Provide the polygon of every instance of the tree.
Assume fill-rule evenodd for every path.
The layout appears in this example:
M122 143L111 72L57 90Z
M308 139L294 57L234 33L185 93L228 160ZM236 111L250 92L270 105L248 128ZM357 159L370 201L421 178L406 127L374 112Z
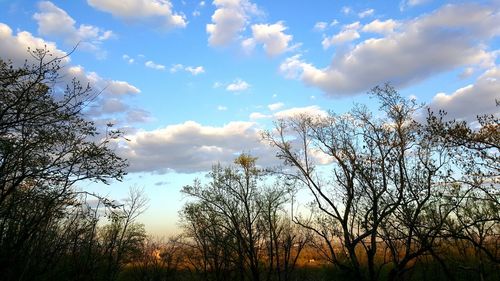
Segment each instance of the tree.
M257 281L261 279L261 268L259 259L260 249L260 244L263 234L259 227L259 220L262 210L258 200L261 189L259 185L259 181L263 174L255 165L256 158L243 154L234 160L237 167L223 168L219 166L215 166L210 174L211 181L208 185L204 186L197 180L192 186L185 186L181 192L198 199L201 203L193 203L197 205L188 205L188 211L193 208L201 208L211 220L219 220L223 228L222 232L227 234L234 239L233 249L236 254L236 264L239 271L239 280L244 280L247 267L249 271L252 280Z
M110 223L101 229L102 235L103 253L106 258L107 268L105 272L105 279L110 280L116 279L117 275L124 264L128 262L133 261L136 257L140 256L146 236L144 225L136 222L137 217L143 213L147 207L148 200L145 196L143 190L136 187L132 187L129 192L129 196L121 207L112 210L108 217Z
M43 246L33 248L52 232L57 223L66 217L66 208L75 203L75 184L84 180L98 181L106 183L111 179L121 179L125 173L126 162L114 153L109 144L112 139L120 137L120 133L109 128L104 136L100 136L99 132L94 123L86 119L81 111L92 102L96 95L89 86L83 86L75 79L61 91L60 80L61 58L55 57L45 49L29 50L33 64L26 62L21 68L15 68L12 63L0 60L0 271L6 279L21 279L29 262L31 267L39 261L25 260L26 256L38 257L33 251L43 249Z
M446 225L446 236L451 242L462 253L456 261L459 265L452 266L477 272L479 279L485 280L487 273L485 269L488 265L498 269L500 265L500 194L499 183L500 161L499 157L500 141L500 120L497 115L479 115L473 125L464 120L460 121L454 120L445 121L447 112L441 111L437 113L429 111L427 122L428 130L436 143L447 148L454 164L453 175L454 188L452 196L447 195L449 203L454 206L453 217ZM472 260L466 252L472 248L474 254ZM498 99L495 105L499 106Z
M408 268L411 262L431 249L450 210L437 208L439 216L432 216L435 212L433 195L438 183L446 185L448 159L439 157L441 151L428 141L428 136L422 126L413 119L413 115L419 108L413 101L404 99L389 85L373 88L371 94L379 100L381 117L376 117L364 106L358 105L347 114L339 115L332 113L326 117L304 115L278 122L274 131L265 132L263 137L278 149L278 157L295 169L287 172L287 176L300 182L309 189L314 199L312 214L317 214L308 221L296 219L297 223L317 234L324 241L320 248L331 262L357 280L377 280L383 267L390 263L391 268L390 279L398 279ZM330 175L315 164L317 154L330 161ZM380 259L389 248L392 256L389 262Z

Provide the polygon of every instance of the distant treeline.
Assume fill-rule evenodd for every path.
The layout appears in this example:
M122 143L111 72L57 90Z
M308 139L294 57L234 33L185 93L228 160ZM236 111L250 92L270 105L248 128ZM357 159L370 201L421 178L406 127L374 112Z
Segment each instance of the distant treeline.
M121 203L77 189L78 182L87 181L104 182L122 179L128 163L113 152L112 143L124 141L122 133L109 124L104 132L83 116L84 108L95 100L96 93L75 79L62 91L60 87L61 58L55 58L46 50L30 50L30 54L36 63L14 68L11 62L0 60L0 280L250 280L254 281L329 280L500 280L500 161L499 157L500 129L498 115L481 115L473 122L447 120L445 112L425 111L425 107L403 97L388 84L373 88L369 93L379 104L379 111L371 112L366 106L357 105L349 113L324 116L300 115L277 121L273 129L262 133L262 139L275 148L284 166L277 168L262 168L257 165L257 158L243 152L230 166L215 165L204 181L197 180L181 190L190 199L180 211L182 234L165 240L149 237L137 218L147 207L147 200L141 188L131 188L129 199ZM297 200L297 193L306 191L313 200L306 206Z

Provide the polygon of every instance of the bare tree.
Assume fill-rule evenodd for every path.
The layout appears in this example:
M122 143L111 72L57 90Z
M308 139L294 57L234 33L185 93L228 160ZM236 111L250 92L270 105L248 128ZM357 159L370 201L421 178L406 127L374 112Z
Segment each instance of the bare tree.
M313 212L316 216L306 221L297 219L298 223L316 233L323 241L322 249L332 263L358 280L377 280L385 262L379 258L386 248L393 249L391 262L394 279L404 272L412 261L430 249L435 238L450 210L443 210L433 223L426 230L418 228L431 212L431 195L438 182L443 183L447 159L434 158L438 153L427 139L419 124L413 120L413 115L419 107L413 101L405 100L389 85L372 89L371 94L380 101L380 117L375 117L366 107L359 105L347 114L339 115L332 113L327 117L302 116L278 122L274 131L265 132L263 137L279 150L278 155L288 165L294 168L296 173L288 172L288 176L299 181L309 189L315 200ZM330 161L331 175L327 176L316 165L314 156L319 154ZM395 241L405 241L396 246ZM419 247L415 247L415 241L419 241Z
M110 223L101 229L104 249L103 253L107 258L107 262L106 279L110 280L114 280L124 264L132 260L139 255L143 248L143 244L146 237L144 226L136 222L137 217L143 213L147 208L148 199L145 197L143 189L136 187L131 187L128 197L120 208L113 210L108 216Z
M223 168L219 166L215 166L210 176L211 180L209 184L203 186L197 180L193 186L185 186L182 192L200 200L203 212L214 214L216 219L220 221L225 233L229 234L234 240L234 244L236 255L236 265L239 271L239 280L244 280L248 268L251 279L257 281L261 279L261 267L259 258L262 246L263 233L260 229L259 223L259 219L262 212L262 207L259 203L259 199L261 188L259 185L259 180L262 176L262 171L256 168L255 163L256 158L243 154L234 161L238 168Z

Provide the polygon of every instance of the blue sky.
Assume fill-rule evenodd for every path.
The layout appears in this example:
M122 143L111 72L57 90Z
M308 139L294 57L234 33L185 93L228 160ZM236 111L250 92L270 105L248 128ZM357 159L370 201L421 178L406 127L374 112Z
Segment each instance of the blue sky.
M175 232L178 211L185 201L179 191L182 186L203 175L216 161L227 165L240 151L249 152L259 157L259 164L265 166L278 164L271 149L259 140L259 130L271 128L273 120L304 112L323 115L328 109L344 113L355 103L374 104L364 93L377 84L391 82L403 95L448 111L450 117L472 121L476 114L498 113L494 99L500 99L500 71L498 67L500 39L500 1L434 1L430 0L386 1L304 1L276 0L272 1L230 0L200 1L136 0L12 1L0 0L0 57L21 64L26 57L26 48L46 47L57 55L64 55L78 43L78 49L64 60L63 74L91 84L102 95L85 114L99 125L110 121L126 132L129 142L116 144L117 153L130 160L129 174L124 181L106 186L88 184L80 186L120 200L127 194L129 185L143 186L150 200L150 209L140 218L155 236Z

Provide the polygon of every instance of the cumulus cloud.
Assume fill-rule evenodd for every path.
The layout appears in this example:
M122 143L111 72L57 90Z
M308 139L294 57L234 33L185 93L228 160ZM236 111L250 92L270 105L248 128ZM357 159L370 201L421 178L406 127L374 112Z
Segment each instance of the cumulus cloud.
M266 115L262 113L258 112L254 112L250 114L249 117L250 120L254 120L270 118L273 116L271 115Z
M369 32L383 34L387 34L392 32L396 29L399 24L395 21L391 19L383 21L376 19L368 24L364 25L362 29L363 32Z
M358 12L358 17L361 18L363 18L368 17L373 15L375 11L374 9L368 9L363 11L359 13Z
M67 53L57 48L56 44L54 42L46 41L38 37L33 36L31 33L24 31L20 31L13 35L13 30L7 25L3 23L0 23L0 49L1 50L0 56L4 59L11 59L15 67L21 67L26 59L32 59L27 52L28 48L35 49L43 49L45 48L51 52L53 56L63 58L61 62L63 64L69 64L70 59L67 55Z
M313 28L314 31L319 31L317 32L324 31L328 28L336 25L339 24L339 21L335 19L336 20L333 20L329 23L323 21L317 22L316 22Z
M324 49L327 49L333 45L337 45L352 41L356 39L360 38L360 36L357 30L361 27L359 22L354 22L354 23L347 25L345 25L341 31L337 34L331 37L327 37L322 41L322 45Z
M171 66L170 71L171 73L175 73L179 71L184 69L184 66L181 64L175 64Z
M249 50L253 49L256 43L262 44L265 51L269 56L275 56L280 54L288 50L290 41L294 38L292 37L294 36L285 34L284 31L288 28L283 24L284 23L280 21L274 24L255 24L251 26L252 32L252 38L245 39L242 43L243 49Z
M213 164L218 162L224 165L229 165L239 153L245 152L258 157L258 164L265 167L278 165L282 162L275 157L276 151L261 139L261 132L257 123L239 121L226 124L222 126L205 126L193 121L187 121L183 123L171 125L151 131L141 130L133 132L125 136L130 141L120 144L117 152L123 157L127 158L130 163L129 172L141 172L164 173L171 171L186 173L205 171L209 170ZM293 108L277 112L271 115L254 112L248 117L253 120L265 118L273 118L280 119L297 117L306 114L313 116L326 117L327 113L317 106ZM319 164L326 164L330 161L318 151L311 151L313 159Z
M341 8L341 12L346 15L350 14L352 12L352 8L347 6L345 6Z
M319 21L321 22L316 22L313 28L313 30L318 31L323 31L328 27L328 23L327 22Z
M104 30L96 26L80 24L77 29L75 20L62 9L58 7L49 1L43 1L38 3L39 12L35 13L32 17L37 21L38 27L38 33L42 35L57 38L61 38L67 45L76 46L79 42L82 50L97 51L99 55L103 56L105 53L100 50L100 46L102 42L114 36L111 30Z
M446 110L448 118L458 119L470 121L473 121L477 115L496 113L498 114L498 108L495 101L499 99L500 87L500 66L495 66L478 77L474 84L471 84L461 88L450 94L442 93L436 94L429 106L433 111L437 111L441 109Z
M127 61L128 64L132 64L136 61L134 60L136 59L132 58L126 54L125 54L122 56L123 60Z
M190 66L189 66L185 68L185 70L193 75L197 75L205 72L204 68L201 66L194 67Z
M218 105L217 108L218 111L226 111L228 108L227 107L222 105Z
M274 116L277 119L283 119L296 118L302 116L323 117L329 116L328 115L328 113L320 108L319 106L315 105L311 106L303 107L296 107L280 111L275 113Z
M228 85L227 84L226 89L227 91L236 92L247 90L250 86L247 82L238 78L239 79L237 79Z
M126 113L126 119L128 123L145 123L151 121L152 119L150 112L147 111L139 108L135 108L128 110Z
M190 73L191 74L196 76L196 75L200 74L205 73L205 70L203 66L195 66L197 67L191 66L185 66L182 64L175 64L171 66L170 71L171 73L175 73L181 71L185 71Z
M116 95L136 94L140 93L140 90L136 87L132 85L125 81L111 80L107 80L102 78L96 75L96 79L94 81L94 85L98 85L100 89L104 90L109 93ZM91 74L96 74L92 72ZM89 76L86 77L89 78Z
M151 68L157 70L165 70L165 66L161 64L158 64L150 60L146 62L145 61L145 66L149 68Z
M184 172L191 172L208 171L215 161L225 165L231 164L235 157L242 152L247 152L259 158L258 163L264 166L274 165L278 163L274 156L275 154L268 145L261 141L260 134L254 122L232 122L220 127L204 126L193 121L188 121L181 124L171 125L160 129L149 131L140 131L126 136L130 141L121 146L118 153L130 161L129 172L145 172L164 173L169 171Z
M409 7L412 7L425 4L431 1L432 0L402 0L400 3L400 10L402 11Z
M378 84L390 82L397 87L403 87L417 82L439 73L464 66L475 65L483 67L490 67L494 59L494 54L488 52L485 42L500 34L500 13L490 7L477 4L462 4L460 5L446 5L434 12L403 23L397 32L391 33L382 38L370 38L354 46L350 51L336 54L328 67L321 69L305 61L299 56L295 55L285 60L280 67L281 72L288 78L301 79L305 84L322 89L327 95L336 96L355 94L365 91Z
M130 110L128 105L124 104L121 98L127 95L132 95L140 93L139 89L125 81L106 79L94 72L86 71L84 67L80 65L71 65L71 61L67 53L57 48L56 44L34 36L30 33L25 31L20 31L14 34L11 28L6 24L0 23L0 50L2 50L0 57L5 60L10 59L15 67L21 67L26 60L29 63L36 63L32 57L28 55L27 49L45 49L51 53L54 57L60 57L62 67L60 70L61 79L60 83L65 84L70 84L73 77L83 85L90 84L95 93L101 93L90 106L87 113L92 119L104 115L118 113L122 113Z
M212 46L224 46L233 43L239 38L240 34L245 28L251 15L259 13L256 5L247 0L214 0L213 3L217 8L211 18L212 19L212 23L206 25L206 30L209 35L208 43Z
M89 116L91 116L95 118L113 114L124 113L130 110L130 106L124 103L124 101L118 98L114 97L109 97L111 98L101 99L98 103L90 105L88 110L85 113Z
M276 102L278 103L269 104L268 106L269 110L274 111L275 111L282 108L284 105L284 103L280 102Z
M106 94L113 95L136 94L140 92L138 88L124 81L105 79L101 77L95 72L89 72L85 71L84 67L79 65L70 66L70 59L67 53L57 48L55 43L46 41L40 38L34 36L30 33L25 31L20 31L14 35L12 29L6 24L0 23L0 49L2 50L1 57L5 59L11 59L15 66L22 66L25 60L28 59L28 62L34 62L27 52L28 48L35 49L46 49L52 53L56 57L62 57L61 64L67 66L62 68L61 76L67 79L64 83L69 83L71 78L75 78L84 85L88 83L97 91Z
M184 15L173 12L171 2L168 0L122 0L118 1L114 0L87 0L88 4L98 10L110 13L114 16L126 20L144 22L165 29L182 28L186 26L187 22Z

